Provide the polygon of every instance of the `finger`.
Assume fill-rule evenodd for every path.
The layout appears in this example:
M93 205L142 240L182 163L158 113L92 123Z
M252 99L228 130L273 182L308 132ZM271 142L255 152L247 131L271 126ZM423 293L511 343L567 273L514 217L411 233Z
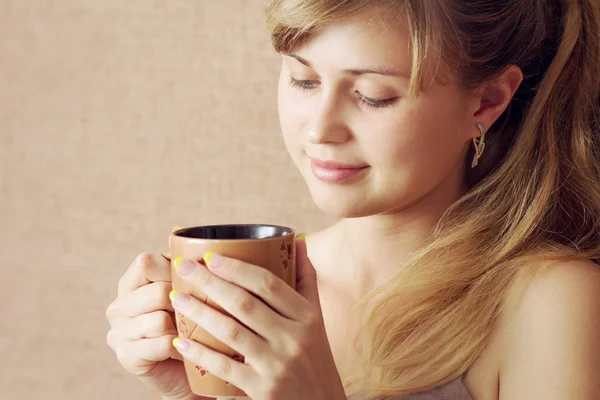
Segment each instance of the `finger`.
M197 342L187 339L178 339L173 343L181 354L187 359L201 367L212 374L230 383L244 391L249 395L251 395L248 390L257 382L259 377L250 366L234 360L227 356L211 349Z
M141 287L131 292L126 293L122 296L118 297L107 309L107 318L111 323L115 323L121 319L134 317L151 312L162 310L173 311L171 303L169 299L169 293L172 289L172 284L169 282L154 282Z
M259 298L284 317L295 320L301 317L309 304L306 300L284 281L267 269L238 260L226 257L216 254L209 253L208 261L205 259L207 265L212 273L223 279L223 285L229 285L228 282L245 289ZM222 298L224 293L229 295L229 291L214 294ZM207 295L220 304L207 290L204 291ZM218 291L220 285L215 282L214 290Z
M224 280L209 271L205 266L193 261L186 260L179 262L177 270L184 279L197 285L202 288L204 294L230 314L252 330L268 340L272 340L274 334L282 329L283 322L288 321L258 298L251 294L245 289Z
M171 282L171 277L170 262L161 256L148 253L142 253L133 262L120 280L118 286L118 295L120 296L128 292L132 292L138 288L153 282Z
M107 336L107 342L111 348L115 349L119 347L118 344L124 341L134 341L149 338L156 338L167 335L177 335L177 330L174 323L173 318L168 312L162 311L157 311L149 314L144 314L134 318L126 320L121 324L111 329Z
M153 366L155 362L159 362L167 360L171 358L182 360L181 354L173 348L172 342L178 336L174 335L166 335L156 338L150 338L133 341L128 341L122 342L121 346L116 350L117 357L122 365L128 370L134 373L141 375L148 372L147 368Z
M320 312L321 308L317 280L317 273L308 256L306 240L302 238L297 240L296 241L296 255L297 277L297 291L313 305Z
M201 301L200 301L189 295L173 291L171 297L177 310L216 338L224 343L242 355L249 360L258 360L263 358L267 354L267 350L268 345L266 341L234 319L218 311Z

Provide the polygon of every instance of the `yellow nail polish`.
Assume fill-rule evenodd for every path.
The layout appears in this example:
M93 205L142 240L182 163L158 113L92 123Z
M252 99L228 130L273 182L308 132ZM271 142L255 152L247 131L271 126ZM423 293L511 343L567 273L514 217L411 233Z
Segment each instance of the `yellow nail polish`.
M188 351L190 346L188 341L187 340L183 340L179 338L174 338L172 344L173 342L173 346L177 348L178 350L179 351L184 353Z
M172 228L172 232L173 232L182 228L178 226L176 226Z
M175 297L179 292L178 290L173 290L169 293L169 297L171 301L174 301Z
M306 242L306 239L305 234L301 234L297 236L297 239L301 241Z
M176 271L178 271L179 265L180 262L184 260L184 258L182 257L177 257L173 262L173 266Z
M210 262L210 260L211 256L215 253L211 252L207 252L204 256L205 257L203 257L206 264L209 264Z

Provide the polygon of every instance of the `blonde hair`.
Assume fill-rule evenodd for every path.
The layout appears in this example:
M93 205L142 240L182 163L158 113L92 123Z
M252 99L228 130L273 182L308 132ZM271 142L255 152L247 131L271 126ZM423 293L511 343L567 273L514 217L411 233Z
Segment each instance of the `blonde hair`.
M456 0L272 0L267 7L267 20L275 49L280 52L291 52L330 23L380 7L389 7L407 27L411 38L412 68L410 97L414 98L426 88L424 70L438 57L467 90L490 81L511 65L517 65L524 72L524 80L507 109L486 135L487 148L479 166L468 172L469 191L446 211L435 230L434 240L415 255L389 282L371 291L360 304L364 311L371 302L372 307L356 339L357 356L361 366L361 376L350 377L346 383L360 379L370 395L406 394L430 389L458 377L467 370L484 348L511 285L546 261L565 259L591 260L600 265L600 4L595 0L471 0L468 5ZM472 149L464 163L469 163L473 156Z

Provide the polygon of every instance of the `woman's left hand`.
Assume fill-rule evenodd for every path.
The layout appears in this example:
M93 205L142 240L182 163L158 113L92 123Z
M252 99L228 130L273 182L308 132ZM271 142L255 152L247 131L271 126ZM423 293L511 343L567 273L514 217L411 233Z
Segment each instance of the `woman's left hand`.
M315 270L307 255L305 241L296 240L297 278L297 292L266 269L211 253L204 259L208 267L190 260L179 260L176 266L179 275L196 283L200 280L202 289L206 295L238 320L229 317L191 296L176 292L171 292L171 299L176 310L245 357L245 364L188 339L176 339L175 344L182 356L241 389L254 400L341 400L346 398L341 379L337 370L325 330L319 297Z

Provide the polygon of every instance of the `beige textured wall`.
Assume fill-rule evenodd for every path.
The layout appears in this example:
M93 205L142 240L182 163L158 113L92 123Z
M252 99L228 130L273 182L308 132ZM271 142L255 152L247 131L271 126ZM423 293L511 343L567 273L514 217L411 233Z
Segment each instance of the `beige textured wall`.
M120 367L104 341L108 327L103 312L115 294L117 280L133 258L141 251L163 251L171 226L228 222L266 222L290 225L302 230L315 229L325 223L284 150L276 114L277 55L272 51L263 23L262 0L0 0L0 252L2 256L0 292L0 398L8 400L99 399L148 399L153 397Z

